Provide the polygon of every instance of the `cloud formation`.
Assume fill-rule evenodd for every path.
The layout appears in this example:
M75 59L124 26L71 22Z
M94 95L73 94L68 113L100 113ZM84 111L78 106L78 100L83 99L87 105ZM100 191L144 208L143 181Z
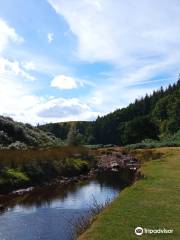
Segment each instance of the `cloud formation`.
M54 33L50 32L47 34L48 42L51 43L54 41Z
M58 121L58 119L70 120L74 119L75 120L81 120L81 116L84 119L88 120L91 118L95 117L98 113L92 111L92 109L87 104L80 101L79 99L75 98L66 99L64 98L54 98L44 102L41 106L40 104L37 110L38 114L37 115L43 119L45 119L49 120L49 119Z
M102 115L124 106L147 93L150 93L162 85L165 86L175 80L178 74L180 61L180 32L179 28L180 16L180 2L176 0L153 0L149 1L143 0L121 0L117 1L111 0L46 0L50 3L49 8L41 6L47 17L47 24L32 23L31 29L24 25L19 27L16 20L13 27L0 18L0 113L12 116L17 120L34 123L47 121L51 122L71 120L84 120L95 119L98 115ZM57 40L56 44L49 45L54 39L54 33ZM17 28L21 32L24 36L18 35ZM42 32L37 29L45 26ZM51 10L52 5L55 11ZM57 89L63 90L58 92ZM68 35L64 36L68 31Z
M35 77L30 75L27 71L26 73L27 67L25 64L24 68L26 69L23 69L23 65L20 62L16 61L11 61L7 59L2 57L1 59L0 57L0 74L6 73L13 74L16 76L24 77L22 78L32 81L36 80L35 79Z
M163 55L169 56L175 49L180 48L180 34L179 27L180 17L179 13L180 9L180 3L176 0L153 0L149 1L141 0L137 1L131 0L124 1L100 0L93 1L85 0L68 0L49 0L50 5L51 4L58 14L63 15L68 23L71 30L78 38L78 43L77 54L80 59L88 61L111 61L115 63L124 65L136 61L144 61L145 58L152 58L156 56Z
M70 89L77 88L77 83L75 79L69 76L61 75L56 76L54 79L53 79L51 83L51 87L59 88L60 89Z
M179 71L180 57L180 32L179 28L180 16L180 2L177 0L150 0L152 1L140 0L136 1L132 0L123 1L103 0L89 1L91 0L79 0L75 1L71 0L47 0L58 14L64 17L68 24L71 31L77 38L77 44L75 53L77 58L84 62L94 63L101 62L111 63L114 69L105 76L103 84L97 84L94 90L89 97L89 101L94 101L94 107L104 113L114 110L115 108L125 106L136 98L151 92L162 85L166 86L169 83L175 81Z
M4 20L0 19L0 54L5 49L10 42L21 43L25 40L24 39L16 33L15 29L9 26Z

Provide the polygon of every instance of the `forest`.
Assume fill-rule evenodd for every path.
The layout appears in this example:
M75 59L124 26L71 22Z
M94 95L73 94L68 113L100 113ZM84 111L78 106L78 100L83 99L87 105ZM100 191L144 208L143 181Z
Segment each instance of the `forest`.
M175 139L177 134L179 140L180 120L180 79L177 82L165 89L161 88L151 94L136 100L125 108L119 109L102 117L98 117L95 121L89 122L85 122L81 121L77 122L53 123L39 126L40 129L51 133L56 137L65 140L72 124L76 126L79 141L83 144L107 144L124 145L137 143L147 139L160 141L170 139Z

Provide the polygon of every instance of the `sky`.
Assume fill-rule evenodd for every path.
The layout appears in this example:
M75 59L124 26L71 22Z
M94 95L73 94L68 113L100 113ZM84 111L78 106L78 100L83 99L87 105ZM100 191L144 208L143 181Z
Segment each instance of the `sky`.
M32 124L78 120L95 120L97 116L101 116L120 108L125 107L130 103L146 94L150 94L161 86L166 87L177 80L179 74L180 62L180 0L174 0L94 0L31 0L27 1L21 0L0 0L0 115L9 116L15 120Z

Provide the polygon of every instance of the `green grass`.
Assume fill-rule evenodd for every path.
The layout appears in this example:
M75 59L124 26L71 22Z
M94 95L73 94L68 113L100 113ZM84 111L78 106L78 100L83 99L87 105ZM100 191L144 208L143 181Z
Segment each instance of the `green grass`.
M155 160L147 160L143 163L141 171L144 173L145 177L121 192L119 196L100 214L97 217L90 228L82 235L78 238L81 240L122 240L145 239L155 239L180 240L180 148L163 148L161 149L154 149L153 152L158 152L163 153L163 155L159 154L159 158ZM174 229L174 234L144 234L143 236L139 237L134 234L134 230L138 225L144 228L155 229L161 228ZM148 150L140 150L142 156L142 152Z

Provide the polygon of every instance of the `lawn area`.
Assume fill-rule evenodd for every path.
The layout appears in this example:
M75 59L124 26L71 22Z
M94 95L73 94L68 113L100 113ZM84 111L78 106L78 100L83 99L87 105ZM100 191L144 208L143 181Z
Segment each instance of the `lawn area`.
M102 213L98 215L96 219L87 231L79 237L79 240L122 240L145 239L157 239L180 240L180 148L160 148L158 149L153 149L152 151L163 153L163 155L158 157L158 159L144 161L142 165L141 170L145 177L138 181L133 185L122 191L119 195ZM137 226L150 229L172 229L174 230L173 234L144 234L140 237L135 235L134 231ZM147 150L139 150L141 152Z

